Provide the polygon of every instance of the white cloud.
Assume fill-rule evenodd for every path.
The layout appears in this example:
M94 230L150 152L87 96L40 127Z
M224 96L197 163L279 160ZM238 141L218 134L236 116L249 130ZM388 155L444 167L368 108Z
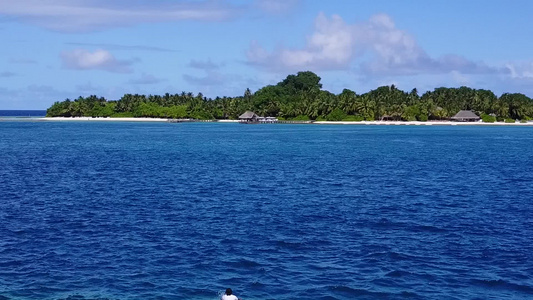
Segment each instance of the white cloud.
M219 21L228 19L237 11L233 8L218 1L185 1L177 2L173 1L155 0L150 1L146 0L134 1L117 0L113 1L92 0L0 0L0 14L39 25L52 30L71 32L100 30L110 27L123 26L140 23L169 22L188 20L207 21Z
M466 76L456 71L452 71L451 74L452 77L455 82L460 84L461 85L467 85L471 84L470 79Z
M293 71L302 69L311 69L315 70L330 69L343 69L347 68L354 54L354 41L351 27L344 22L340 16L333 16L330 21L324 14L320 14L315 21L315 32L308 39L306 47L302 49L280 49L275 52L271 53L264 49L256 42L252 42L251 46L247 53L247 58L250 63L272 69L287 69Z
M257 42L253 41L247 53L248 63L274 71L323 70L346 70L354 68L367 75L412 75L428 73L432 74L447 73L454 71L465 73L496 73L501 71L478 62L474 62L457 55L449 55L437 58L430 57L417 43L413 36L402 30L397 28L392 19L386 14L375 15L366 22L347 24L340 16L334 15L329 18L321 12L316 18L314 31L307 39L306 45L300 49L280 49L270 52L261 47Z
M516 79L533 79L533 61L529 62L515 63L507 63L505 66L508 71L511 78Z
M61 53L61 57L63 65L66 69L83 70L101 70L118 73L130 73L133 71L130 67L133 61L120 60L116 59L110 52L100 49L93 52L83 49L76 49L71 51L65 51Z

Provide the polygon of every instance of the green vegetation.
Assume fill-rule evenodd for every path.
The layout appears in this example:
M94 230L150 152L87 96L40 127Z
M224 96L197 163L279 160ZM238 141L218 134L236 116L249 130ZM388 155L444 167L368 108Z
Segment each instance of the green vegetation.
M356 122L364 121L364 118L361 116L351 115L347 115L346 117L341 120L344 121L358 121Z
M262 116L272 116L288 120L399 120L410 121L447 120L461 110L472 110L481 115L486 122L502 121L507 119L518 120L528 120L533 118L533 100L522 94L504 94L498 97L492 91L465 87L455 88L437 88L420 96L415 88L408 93L393 86L384 86L360 95L346 88L338 96L322 89L321 78L312 72L308 71L291 75L275 85L268 85L253 93L247 88L242 96L210 99L205 97L200 93L196 95L189 93L157 95L137 95L127 94L118 100L109 101L102 97L92 96L54 103L46 112L49 117L61 116L66 117L86 116L99 117L147 117L213 119L235 119L246 110L251 110Z
M300 121L308 121L310 120L308 116L306 115L299 115L293 118L291 118L291 120Z
M326 116L326 120L329 121L342 121L345 117L346 119L347 115L343 110L339 108L336 108Z
M496 122L496 117L491 115L483 114L481 117L482 121L486 123L492 123Z

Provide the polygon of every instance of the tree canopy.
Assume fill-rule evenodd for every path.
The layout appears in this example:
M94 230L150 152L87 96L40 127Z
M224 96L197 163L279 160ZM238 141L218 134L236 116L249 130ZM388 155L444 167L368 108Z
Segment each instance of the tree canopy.
M52 117L60 116L67 117L89 116L96 117L149 117L209 119L235 119L246 110L251 110L262 116L270 116L287 119L334 120L417 120L422 121L448 119L461 110L472 110L482 116L491 116L500 121L508 119L528 120L533 118L533 100L525 95L517 93L507 93L497 97L492 91L465 87L453 88L439 87L420 96L416 88L407 93L394 86L382 86L360 95L349 89L345 89L337 95L322 89L321 78L311 71L307 71L289 75L275 85L267 85L254 93L246 87L243 96L207 98L200 93L196 95L189 93L154 95L125 94L118 100L109 100L93 95L86 97L80 97L74 100L67 99L61 102L55 102L47 111L47 116Z

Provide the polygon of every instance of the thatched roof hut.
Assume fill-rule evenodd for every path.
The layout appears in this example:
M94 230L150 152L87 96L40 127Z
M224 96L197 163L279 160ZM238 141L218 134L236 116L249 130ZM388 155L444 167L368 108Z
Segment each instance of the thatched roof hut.
M479 121L480 119L480 117L470 110L460 110L455 116L451 117L452 122L453 121L466 122L470 122Z
M259 116L253 112L249 111L247 111L238 117L241 123L257 123L259 118Z
M239 116L239 119L243 120L250 119L258 118L258 115L253 112L249 111L246 111L246 112Z

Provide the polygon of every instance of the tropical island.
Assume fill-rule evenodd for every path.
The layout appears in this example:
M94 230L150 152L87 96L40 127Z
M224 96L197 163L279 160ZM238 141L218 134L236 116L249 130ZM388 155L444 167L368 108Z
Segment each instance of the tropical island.
M281 120L312 121L409 121L448 120L459 112L465 110L475 112L485 123L500 122L513 123L517 121L526 122L533 118L533 100L521 93L506 93L498 97L491 90L473 89L468 87L450 88L442 87L426 92L420 97L416 88L407 93L394 86L382 86L363 94L359 94L349 89L345 89L338 95L322 89L321 78L311 71L304 71L287 77L275 85L268 85L253 93L249 88L245 90L243 96L207 98L200 93L196 95L192 93L153 95L126 94L118 100L110 100L93 95L54 103L47 111L47 117L137 118L195 119L200 120L236 120L244 111L252 111L264 117L275 117Z

